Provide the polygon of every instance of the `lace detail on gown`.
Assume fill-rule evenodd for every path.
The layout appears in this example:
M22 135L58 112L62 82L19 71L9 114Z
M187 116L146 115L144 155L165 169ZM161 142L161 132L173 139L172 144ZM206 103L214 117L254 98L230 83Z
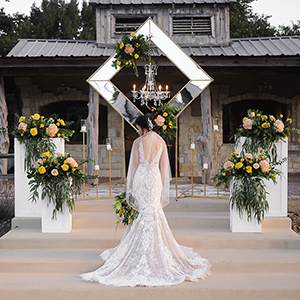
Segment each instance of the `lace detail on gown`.
M137 199L139 213L138 217L131 225L127 227L120 243L117 247L104 251L99 257L106 261L100 268L93 272L82 274L79 276L85 280L113 286L147 286L151 287L156 286L165 286L176 285L186 280L195 281L210 274L210 265L208 261L192 250L192 248L181 246L176 242L170 229L160 202L162 187L162 182L159 167L159 160L163 150L162 144L153 160L150 162L145 161L142 142L138 148L140 161L133 179L133 196Z

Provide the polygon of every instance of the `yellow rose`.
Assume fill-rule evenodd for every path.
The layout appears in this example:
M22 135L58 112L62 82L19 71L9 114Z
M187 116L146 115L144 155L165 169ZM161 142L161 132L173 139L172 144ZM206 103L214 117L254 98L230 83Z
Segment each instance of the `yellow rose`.
M135 59L139 58L139 56L140 55L136 54L134 56Z
M25 117L23 116L22 115L19 119L19 123L23 122L24 120L25 122Z
M121 221L120 218L117 218L117 221L120 222Z
M63 171L67 171L69 168L70 167L66 164L63 164L61 167Z
M40 174L42 174L46 173L46 170L44 166L41 166L38 170Z
M169 125L173 125L171 120L169 123Z
M166 130L167 128L167 126L165 124L162 128L164 129L162 130Z
M131 37L135 37L135 33L133 31L131 34Z
M32 136L36 136L38 133L37 128L33 128L29 130L31 131L30 132Z
M40 128L43 128L44 126L44 124L40 124Z
M239 169L243 167L243 163L241 162L239 162L235 165L236 169Z
M44 161L42 162L46 162L46 158L41 159Z
M262 115L261 114L257 114L258 117Z
M58 126L60 126L60 123L58 122L55 124Z
M125 46L124 45L123 41L120 45L120 49L121 49Z
M152 111L155 111L156 109L157 108L152 108Z
M163 114L164 117L167 117L168 115L167 111L166 113L165 111Z
M274 174L273 177L276 178L277 174Z
M128 65L129 63L130 62L126 62L125 65Z
M121 61L118 61L117 64L119 67L121 65Z
M38 114L34 114L33 117L34 120L39 120L40 119L40 115Z
M243 122L249 118L245 117L244 117L242 121L243 121Z
M283 116L284 115L280 114L280 118L283 118Z
M136 43L135 47L139 47L141 45L138 43Z
M72 168L72 171L75 171L76 169L77 168Z
M238 154L238 152L234 152L230 155L233 156L237 156Z
M252 173L252 167L251 166L247 166L246 169L247 174L248 173Z
M43 152L43 157L46 157L50 155L50 152L45 152L44 154Z
M174 126L170 125L168 126L171 128Z
M226 173L222 173L223 176L226 176Z
M21 137L22 136L25 134L21 133Z
M246 159L243 158L241 158L240 161L242 162Z
M268 116L264 115L265 119L268 119Z
M42 116L41 115L41 119L44 119L46 117Z
M62 135L59 133L56 135L59 137Z
M65 122L61 119L57 119L57 120L61 125L65 126Z

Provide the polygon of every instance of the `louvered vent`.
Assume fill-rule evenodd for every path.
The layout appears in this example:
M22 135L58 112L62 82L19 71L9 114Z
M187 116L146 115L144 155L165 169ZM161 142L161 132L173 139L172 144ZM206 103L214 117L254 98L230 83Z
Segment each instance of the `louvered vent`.
M116 18L115 21L115 33L119 34L123 33L127 34L133 32L134 32L143 24L146 19L147 18Z
M211 18L209 17L173 17L173 34L179 34L198 35L211 35Z

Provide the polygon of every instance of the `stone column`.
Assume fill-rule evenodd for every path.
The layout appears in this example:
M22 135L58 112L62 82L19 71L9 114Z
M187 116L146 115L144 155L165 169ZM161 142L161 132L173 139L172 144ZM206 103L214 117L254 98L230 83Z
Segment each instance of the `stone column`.
M4 81L2 75L0 78L0 128L7 128L8 126L7 118L8 114L7 106L5 96ZM8 153L9 145L9 141L8 134L6 133L1 133L0 131L0 153ZM0 173L5 174L7 174L7 160L5 159L0 159Z
M99 95L90 85L89 91L89 95L88 112L89 110L87 121L87 158L95 160L95 163L98 164L97 162L98 158L98 150L99 122ZM93 162L89 162L87 165L87 172L88 176L93 174L94 164ZM88 183L92 183L91 179L90 181L89 179Z

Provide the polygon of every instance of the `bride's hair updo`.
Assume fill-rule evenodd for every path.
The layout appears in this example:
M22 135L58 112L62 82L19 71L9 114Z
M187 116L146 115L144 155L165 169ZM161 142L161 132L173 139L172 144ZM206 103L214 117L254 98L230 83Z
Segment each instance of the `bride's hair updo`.
M138 117L135 122L135 124L140 126L142 130L147 129L149 131L153 130L153 121L151 117L149 116L144 115L139 117Z

